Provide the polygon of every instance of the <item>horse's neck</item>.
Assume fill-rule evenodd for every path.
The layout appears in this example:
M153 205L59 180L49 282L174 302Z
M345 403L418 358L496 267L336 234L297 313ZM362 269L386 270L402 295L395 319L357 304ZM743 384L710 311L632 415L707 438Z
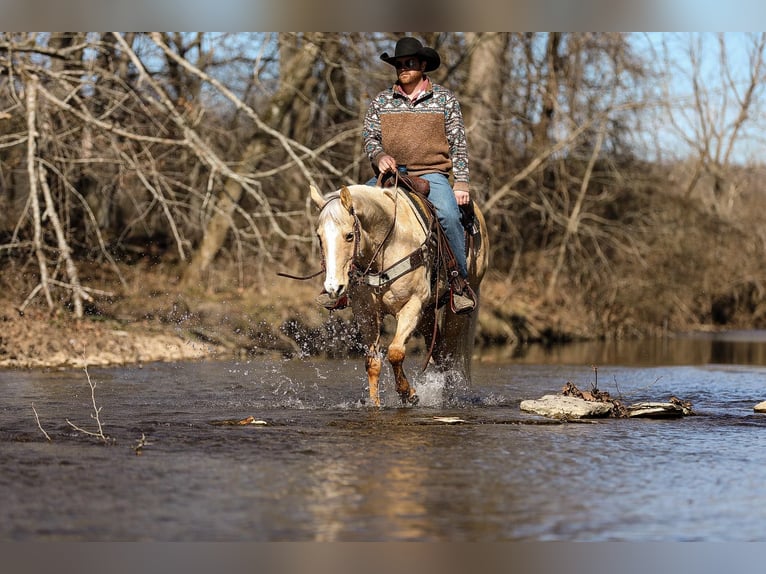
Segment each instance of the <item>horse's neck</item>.
M404 255L416 249L424 240L420 226L414 221L411 207L408 200L404 197L399 196L395 202L388 197L375 197L371 195L358 212L364 237L364 250L366 256L371 256L381 243L386 242L386 252L394 255L399 254ZM382 194L381 190L376 190L372 193Z

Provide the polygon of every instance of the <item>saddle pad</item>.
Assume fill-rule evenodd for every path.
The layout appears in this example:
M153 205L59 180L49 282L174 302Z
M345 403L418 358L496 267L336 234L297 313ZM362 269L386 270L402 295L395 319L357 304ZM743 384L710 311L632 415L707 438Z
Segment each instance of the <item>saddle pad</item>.
M431 227L431 224L435 215L433 204L423 195L412 191L399 188L399 190L410 202L413 207L416 214L423 229L427 233Z

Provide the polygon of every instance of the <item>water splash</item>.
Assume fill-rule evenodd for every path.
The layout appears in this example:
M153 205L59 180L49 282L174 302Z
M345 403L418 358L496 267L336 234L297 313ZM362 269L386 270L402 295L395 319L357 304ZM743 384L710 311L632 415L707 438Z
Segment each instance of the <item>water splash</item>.
M419 398L419 406L435 408L441 408L447 403L448 377L446 373L442 372L427 372L416 387Z

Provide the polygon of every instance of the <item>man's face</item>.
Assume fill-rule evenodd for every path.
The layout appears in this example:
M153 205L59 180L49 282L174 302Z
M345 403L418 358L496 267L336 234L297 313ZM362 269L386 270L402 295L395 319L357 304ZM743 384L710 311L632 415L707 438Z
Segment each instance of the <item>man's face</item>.
M394 62L395 67L397 71L398 79L403 83L407 83L421 80L425 67L425 63L416 57L411 56L396 59Z

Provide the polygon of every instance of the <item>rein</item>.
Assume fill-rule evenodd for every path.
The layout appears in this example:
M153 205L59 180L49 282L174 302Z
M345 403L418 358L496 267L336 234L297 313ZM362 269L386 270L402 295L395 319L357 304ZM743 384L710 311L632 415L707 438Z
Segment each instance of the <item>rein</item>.
M325 269L321 269L316 272L306 276L298 276L282 272L277 272L277 275L288 278L298 280L308 280L313 278L323 273Z
M399 195L400 191L396 191L394 197L394 212L391 224L386 234L375 250L367 266L363 271L359 270L355 263L358 257L358 245L355 244L353 262L351 272L351 278L356 284L363 283L380 290L402 276L426 264L434 231L425 227L426 237L423 243L416 249L387 268L378 272L371 271L374 262L396 226ZM419 197L424 205L430 205L426 197L419 192L411 191L411 193ZM355 221L355 241L359 241L360 236L356 234L359 224L356 214L352 211ZM430 214L431 222L436 221L436 214L431 209ZM394 189L397 189L397 184L399 180L399 175L396 171ZM380 186L382 176L378 177L378 185Z
M435 257L436 262L444 261L448 253L455 260L446 241L446 237L439 226L438 220L434 207L423 193L412 190L411 192L420 199L421 206L427 210L430 221L430 228L426 230L426 238L419 248L394 264L384 271L377 274L370 274L369 270L374 258L385 243L396 224L396 209L398 205L399 191L395 192L395 205L394 216L391 227L376 251L374 256L364 273L359 276L365 279L367 284L380 288L392 282L399 277L426 263L430 243L434 243ZM438 313L441 306L438 290L438 278L434 276L432 290L434 320L431 341L422 366L421 372L425 371L436 347L438 331ZM398 181L398 173L397 171L394 187L396 190ZM377 284L372 281L374 277L379 279ZM379 186L383 176L378 177Z
M398 194L396 192L394 202L394 213L391 224L384 237L375 250L365 270L361 274L357 274L357 279L366 278L374 274L370 273L373 264L380 253L383 247L388 240L396 225L397 212L398 206ZM352 207L351 212L354 218L355 239L354 254L354 265L358 255L358 250L361 236L357 236L356 232L359 228L359 222L355 212ZM383 276L390 268L379 273L378 275ZM398 180L398 171L396 176ZM379 284L378 287L383 286ZM380 182L380 177L378 181Z
M351 213L354 219L353 231L354 233L354 253L352 261L356 261L358 257L359 248L361 241L361 230L359 221L352 206ZM311 274L304 276L298 276L282 272L278 272L276 275L297 280L306 280L311 279L323 273L326 267L323 256L321 269ZM333 197L328 200L320 210L320 214L332 201L340 199L339 197ZM389 230L389 235L391 231Z

